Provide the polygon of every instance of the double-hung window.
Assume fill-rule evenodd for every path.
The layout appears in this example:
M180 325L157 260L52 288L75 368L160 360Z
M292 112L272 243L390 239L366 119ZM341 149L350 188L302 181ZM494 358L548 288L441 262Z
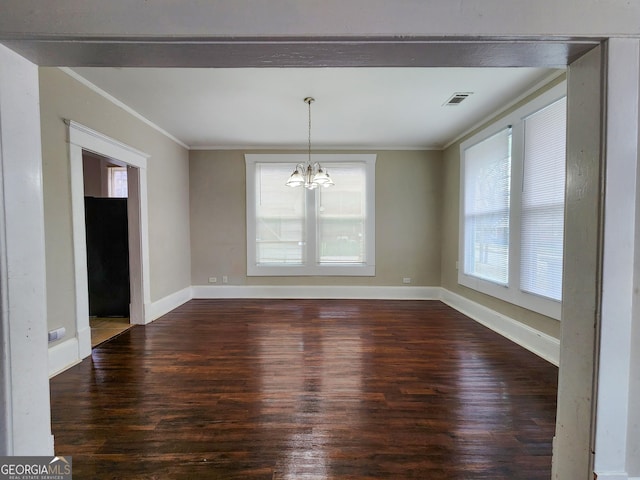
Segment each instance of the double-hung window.
M564 83L551 89L519 109L470 138L461 145L461 192L460 239L458 280L460 284L549 316L559 319L562 290L566 131L566 87Z
M285 184L296 164L305 162L306 156L293 154L245 154L247 182L247 276L328 275L375 276L375 154L350 154L346 155L330 154L314 155L313 160L321 163L330 173L335 185L329 188L322 187L312 190L301 187L288 188Z

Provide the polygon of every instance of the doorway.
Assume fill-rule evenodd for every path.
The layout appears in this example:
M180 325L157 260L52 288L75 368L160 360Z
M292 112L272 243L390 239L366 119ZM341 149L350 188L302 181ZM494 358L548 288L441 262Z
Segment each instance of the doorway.
M119 167L126 169L126 189L127 193L126 206L126 244L128 251L128 277L129 289L128 322L122 325L127 328L132 324L146 324L145 307L150 301L148 255L147 173L146 166L148 155L80 124L67 120L69 131L74 261L75 266L76 316L78 347L78 360L84 359L91 354L92 346L90 322L90 310L86 212L85 193L84 157L92 156L104 161L106 166ZM106 181L102 180L86 185L95 193L104 191L108 193L108 175Z
M92 348L122 333L130 328L130 282L128 216L127 208L128 198L127 173L128 167L117 165L107 158L88 151L83 151L83 169L88 288L89 302L89 318Z

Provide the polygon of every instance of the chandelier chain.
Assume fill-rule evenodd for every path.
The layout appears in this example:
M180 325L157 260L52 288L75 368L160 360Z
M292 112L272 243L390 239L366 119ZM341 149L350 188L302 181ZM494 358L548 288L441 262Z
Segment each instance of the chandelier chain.
M311 105L312 101L311 99L307 102L308 104L308 159L310 165L311 163Z

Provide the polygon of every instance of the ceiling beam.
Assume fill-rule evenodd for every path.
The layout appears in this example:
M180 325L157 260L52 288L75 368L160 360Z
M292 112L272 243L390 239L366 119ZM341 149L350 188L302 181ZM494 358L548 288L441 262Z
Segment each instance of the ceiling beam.
M101 38L55 38L3 39L0 35L0 42L36 64L42 66L97 67L119 66L124 67L204 67L230 68L253 67L516 67L533 67L560 68L564 67L600 43L600 39L576 39L556 38L536 39L492 38L367 38L230 38L221 40L202 38L179 39Z

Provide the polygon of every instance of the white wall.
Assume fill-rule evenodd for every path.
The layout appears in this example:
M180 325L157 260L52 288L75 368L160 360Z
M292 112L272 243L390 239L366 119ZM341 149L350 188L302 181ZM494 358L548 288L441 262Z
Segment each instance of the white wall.
M624 478L631 473L639 474L636 456L627 466L628 452L638 451L639 438L629 435L638 415L630 413L640 408L639 403L630 403L638 386L631 381L633 360L640 346L631 342L633 329L638 327L640 320L634 313L634 261L640 253L640 246L637 242L635 220L640 207L636 201L638 192L637 173L639 154L638 143L640 94L640 41L633 39L615 39L609 41L607 52L607 114L605 151L606 173L604 212L604 240L600 337L600 356L598 378L595 454L595 470L601 480ZM624 130L631 126L631 131Z
M410 277L412 286L440 286L441 221L440 208L442 201L441 175L442 167L442 154L437 151L378 151L376 163L376 240L376 274L370 277L248 277L246 261L246 219L245 164L244 151L191 151L190 156L190 168L192 275L192 285L208 285L208 277L228 276L229 285L296 285L403 286L403 277Z
M42 177L38 99L38 74L37 67L0 45L0 269L1 307L0 350L2 357L0 365L0 403L3 407L0 425L0 455L49 455L53 453L50 420L47 344L44 230L43 217Z
M151 302L160 300L191 285L189 207L189 175L188 152L185 148L87 87L57 68L40 68L41 119L46 246L47 255L48 319L49 329L65 327L67 332L62 342L75 336L75 274L72 236L71 179L67 126L64 119L72 120L151 155L147 163L150 273Z

